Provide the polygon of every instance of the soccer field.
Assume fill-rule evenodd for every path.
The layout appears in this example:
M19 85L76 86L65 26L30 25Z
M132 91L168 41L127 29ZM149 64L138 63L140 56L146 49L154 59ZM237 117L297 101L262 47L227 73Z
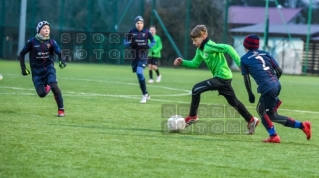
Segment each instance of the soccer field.
M22 76L18 61L12 62L0 60L0 72L3 76L0 85L0 177L123 177L315 177L319 176L318 160L319 136L318 104L319 77L283 75L280 80L282 84L282 92L280 97L283 102L278 113L303 121L307 120L311 121L313 134L311 140L307 142L305 134L300 130L288 128L275 123L277 133L281 136L282 144L272 144L260 142L269 136L261 123L257 128L255 135L235 134L202 134L198 132L165 133L165 122L168 118L162 117L165 106L189 106L191 98L190 91L197 82L213 77L208 70L198 70L179 68L159 68L163 78L161 83L146 84L152 99L145 104L140 104L141 94L138 84L136 75L131 72L130 66L124 66L69 63L65 69L57 69L58 84L64 97L66 117L62 118L56 117L57 107L51 91L45 98L39 98L34 89L30 76ZM242 76L238 72L234 72L233 86L238 97L247 107L256 117L255 104L249 103ZM215 91L203 93L200 103L208 105L223 105L227 104L224 98ZM244 118L218 118L200 117L200 121L244 121ZM256 87L253 83L253 90L257 98ZM148 70L143 72L148 80Z

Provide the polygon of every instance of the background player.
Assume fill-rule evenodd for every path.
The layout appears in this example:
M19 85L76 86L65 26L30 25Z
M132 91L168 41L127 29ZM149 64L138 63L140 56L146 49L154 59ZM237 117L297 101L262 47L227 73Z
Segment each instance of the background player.
M230 55L239 68L240 66L240 58L239 56L232 46L225 44L217 44L209 39L207 30L206 26L202 25L197 25L191 32L190 36L191 36L193 43L197 48L195 57L190 61L184 60L180 58L175 59L174 65L180 65L191 68L197 68L201 63L204 60L207 66L210 70L214 77L195 84L192 90L192 98L189 115L185 120L187 126L198 121L197 110L199 106L200 100L200 96L202 92L217 90L219 93L219 95L223 95L229 104L237 110L243 118L247 121L249 134L254 134L255 128L259 123L259 119L252 116L246 108L237 98L233 89L231 85L232 77L232 73L228 66L227 62L223 53L226 53Z
M36 91L39 97L43 98L52 90L56 102L58 107L58 117L62 117L65 116L63 100L61 92L57 84L56 73L54 66L54 53L58 54L59 60L59 66L62 70L66 65L65 60L58 45L55 40L50 38L50 24L46 21L41 21L37 24L36 31L37 33L35 37L30 39L19 54L20 66L22 71L22 75L29 75L30 71L26 67L24 58L25 54L29 52L30 68L31 68L32 78Z
M249 101L254 104L255 97L251 90L250 78L249 74L253 77L256 82L258 86L257 92L261 94L259 101L257 105L257 111L261 119L264 126L268 132L270 136L268 139L263 140L263 142L267 142L280 143L280 138L277 134L274 127L272 121L279 123L287 127L296 128L302 129L306 136L308 140L311 138L311 122L302 122L298 121L286 116L278 115L277 110L281 102L278 97L280 93L281 89L281 85L279 81L282 71L273 57L267 52L260 50L258 50L259 46L259 38L256 34L252 34L247 36L244 40L243 44L247 53L243 56L241 58L242 73L244 76L245 84L247 91L249 95Z
M143 28L144 26L144 21L142 17L138 15L135 19L135 28L129 30L129 34L127 36L124 40L124 45L127 46L131 46L131 51L135 57L132 62L132 67L133 73L136 73L142 93L142 99L139 103L146 103L150 98L146 87L145 78L143 72L145 67L147 63L148 51L148 49L155 45L155 41L151 33L147 29ZM148 40L150 40L150 42L148 45Z
M161 76L158 67L158 61L161 57L162 44L161 39L157 34L156 36L156 30L155 26L151 26L150 29L150 31L152 34L156 43L152 48L151 47L148 53L148 64L149 74L150 80L147 82L152 83L154 82L153 77L153 69L156 73L157 77L156 82L160 82L161 80Z

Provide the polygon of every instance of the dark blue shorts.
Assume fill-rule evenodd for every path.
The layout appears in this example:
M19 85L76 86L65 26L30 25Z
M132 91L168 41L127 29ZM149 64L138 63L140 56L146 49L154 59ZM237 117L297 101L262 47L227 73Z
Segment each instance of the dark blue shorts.
M277 105L279 99L278 97L280 93L281 89L281 85L279 84L278 86L274 87L266 93L260 96L259 103L261 103L264 108L266 112L273 112L275 108Z
M144 69L145 68L147 64L147 60L143 60L139 59L141 60L136 60L135 62L135 59L132 63L132 69L133 73L135 73L137 69L137 67L142 67Z
M40 85L46 85L52 83L57 83L56 72L55 68L50 68L44 71L43 70L40 72L36 70L32 70L32 78L35 88L36 88Z
M137 67L142 67L144 69L147 65L148 54L146 53L142 53L138 55L132 62L132 70L134 74L137 70Z

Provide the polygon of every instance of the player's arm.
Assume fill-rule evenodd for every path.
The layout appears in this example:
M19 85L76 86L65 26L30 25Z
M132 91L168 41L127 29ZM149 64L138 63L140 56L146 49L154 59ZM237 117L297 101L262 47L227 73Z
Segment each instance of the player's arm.
M278 66L274 68L275 71L278 79L281 77L282 73L282 69Z
M251 87L250 75L248 74L243 75L244 77L244 81L246 89L248 93L249 94L253 94Z
M128 47L129 45L130 47L131 42L129 42L129 41L126 37L124 40L124 44L123 42L124 46Z
M240 57L233 47L231 45L225 44L206 44L204 50L205 52L212 53L227 53L234 61L239 68L241 66L240 61Z
M244 76L244 81L247 92L248 92L249 100L250 103L254 103L255 101L255 97L251 89L251 85L250 76L249 74L242 75Z
M277 78L279 79L280 78L282 74L282 70L279 66L275 59L269 54L270 60L271 60L271 64L274 69L276 73Z
M148 47L151 48L156 44L156 42L152 34L148 31L148 39L150 42L149 44L148 42Z
M60 48L54 39L53 41L52 39L53 43L53 48L54 54L55 52L58 56L59 60L59 66L61 69L65 68L67 64L66 63L66 58L62 52Z
M249 101L250 103L254 103L255 101L255 97L252 91L251 86L251 82L249 73L245 66L244 67L243 63L241 63L242 69L241 67L242 74L244 78L244 83L249 97Z
M20 50L19 57L20 64L22 75L26 75L30 74L30 71L26 68L25 61L25 56L32 48L32 43L30 39L21 51Z
M52 40L53 44L53 47L52 45L54 53L58 55L59 60L61 61L63 56L62 57L62 53L59 46L58 45L55 40Z
M131 29L126 36L125 34L126 37L124 39L124 44L123 42L124 46L129 47L127 46L132 46L132 41L133 35L131 31Z
M160 38L157 38L156 44L158 44L156 46L152 48L152 52L156 53L162 50L162 43Z
M202 60L203 60L198 51L198 49L197 49L195 57L191 60L184 60L183 58L181 65L185 67L192 68L198 68L199 66L202 62Z

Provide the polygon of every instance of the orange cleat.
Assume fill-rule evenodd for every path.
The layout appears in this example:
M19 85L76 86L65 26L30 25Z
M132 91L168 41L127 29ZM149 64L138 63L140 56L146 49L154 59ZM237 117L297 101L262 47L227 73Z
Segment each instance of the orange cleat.
M267 139L263 140L263 142L274 143L280 143L281 141L279 136L277 134L276 136L272 136Z
M58 112L57 118L58 117L64 117L65 115L65 114L64 110L59 109Z
M302 130L306 135L307 140L310 140L312 134L311 129L311 123L308 121L304 122L302 122L303 126L303 129Z
M185 119L186 124L185 128L191 125L192 124L197 122L198 121L198 117L196 116L191 116L193 117L189 116L186 118Z

